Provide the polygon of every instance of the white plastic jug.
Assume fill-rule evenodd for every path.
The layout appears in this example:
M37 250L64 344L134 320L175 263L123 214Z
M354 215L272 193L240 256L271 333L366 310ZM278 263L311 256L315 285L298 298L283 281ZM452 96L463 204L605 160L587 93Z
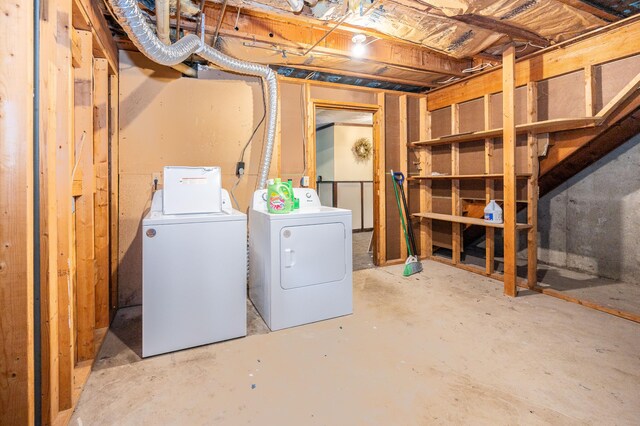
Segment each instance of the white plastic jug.
M492 223L503 223L503 212L499 205L494 200L490 200L489 204L485 207L484 212L484 221Z

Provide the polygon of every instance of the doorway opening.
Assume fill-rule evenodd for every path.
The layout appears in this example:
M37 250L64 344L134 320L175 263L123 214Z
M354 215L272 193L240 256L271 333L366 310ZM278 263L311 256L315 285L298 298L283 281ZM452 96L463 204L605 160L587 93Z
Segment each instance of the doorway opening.
M352 211L353 270L374 268L374 213L375 209L374 192L374 112L363 110L355 110L316 107L315 112L315 182L322 205L332 207L344 208Z

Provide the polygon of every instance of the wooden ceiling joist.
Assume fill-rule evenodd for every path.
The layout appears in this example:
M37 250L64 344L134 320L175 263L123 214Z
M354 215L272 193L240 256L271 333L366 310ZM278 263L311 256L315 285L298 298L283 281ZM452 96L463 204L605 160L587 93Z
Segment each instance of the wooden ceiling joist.
M336 69L332 69L320 67L311 67L303 65L291 65L292 68L325 73L340 75L350 77L368 79L393 83L417 86L420 87L427 87L431 88L437 86L434 84L426 83L425 81L403 78L389 77L381 75L367 74ZM289 66L287 65L279 65L282 66Z
M502 21L485 16L472 14L462 14L464 15L451 16L450 18L467 24L488 30L504 34L514 40L530 42L541 47L545 47L549 46L549 40L533 32L510 24Z
M238 17L236 8L228 7L230 13L224 14L219 31L221 36L233 37L245 40L267 43L293 49L299 53L314 45L329 30L329 26L319 27L297 17L285 20L278 16L260 16L252 12L248 13L243 7ZM471 65L471 61L452 58L417 45L375 36L379 40L369 39L367 57L369 61L402 66L414 70L435 73L450 76L463 76L462 71ZM353 31L340 27L324 39L313 51L348 57L352 57L351 51ZM220 15L220 5L207 4L205 11L207 22L215 23ZM216 30L212 26L211 33Z
M563 3L572 7L579 10L589 13L595 16L608 22L613 22L617 21L621 19L621 17L615 15L607 12L601 9L588 4L586 2L579 0L557 0L558 2Z

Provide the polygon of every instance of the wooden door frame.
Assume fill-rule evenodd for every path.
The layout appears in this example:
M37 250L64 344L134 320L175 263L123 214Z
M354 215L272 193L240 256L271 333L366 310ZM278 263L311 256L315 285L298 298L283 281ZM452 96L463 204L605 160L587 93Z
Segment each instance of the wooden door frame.
M373 223L374 232L373 253L374 265L379 266L386 262L385 208L384 175L384 139L383 118L384 110L382 104L372 104L348 102L343 102L321 99L314 99L307 95L307 108L306 133L307 145L306 152L307 174L310 178L309 187L316 189L316 115L317 109L328 109L361 112L370 112L373 116L373 166L374 170L373 179L373 210L374 214Z

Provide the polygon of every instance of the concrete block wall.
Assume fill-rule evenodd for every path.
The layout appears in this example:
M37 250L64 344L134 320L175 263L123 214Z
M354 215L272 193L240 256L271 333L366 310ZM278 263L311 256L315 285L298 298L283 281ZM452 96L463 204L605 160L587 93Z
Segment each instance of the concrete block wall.
M539 206L539 262L576 270L612 279L640 284L640 134L630 140L540 199Z

